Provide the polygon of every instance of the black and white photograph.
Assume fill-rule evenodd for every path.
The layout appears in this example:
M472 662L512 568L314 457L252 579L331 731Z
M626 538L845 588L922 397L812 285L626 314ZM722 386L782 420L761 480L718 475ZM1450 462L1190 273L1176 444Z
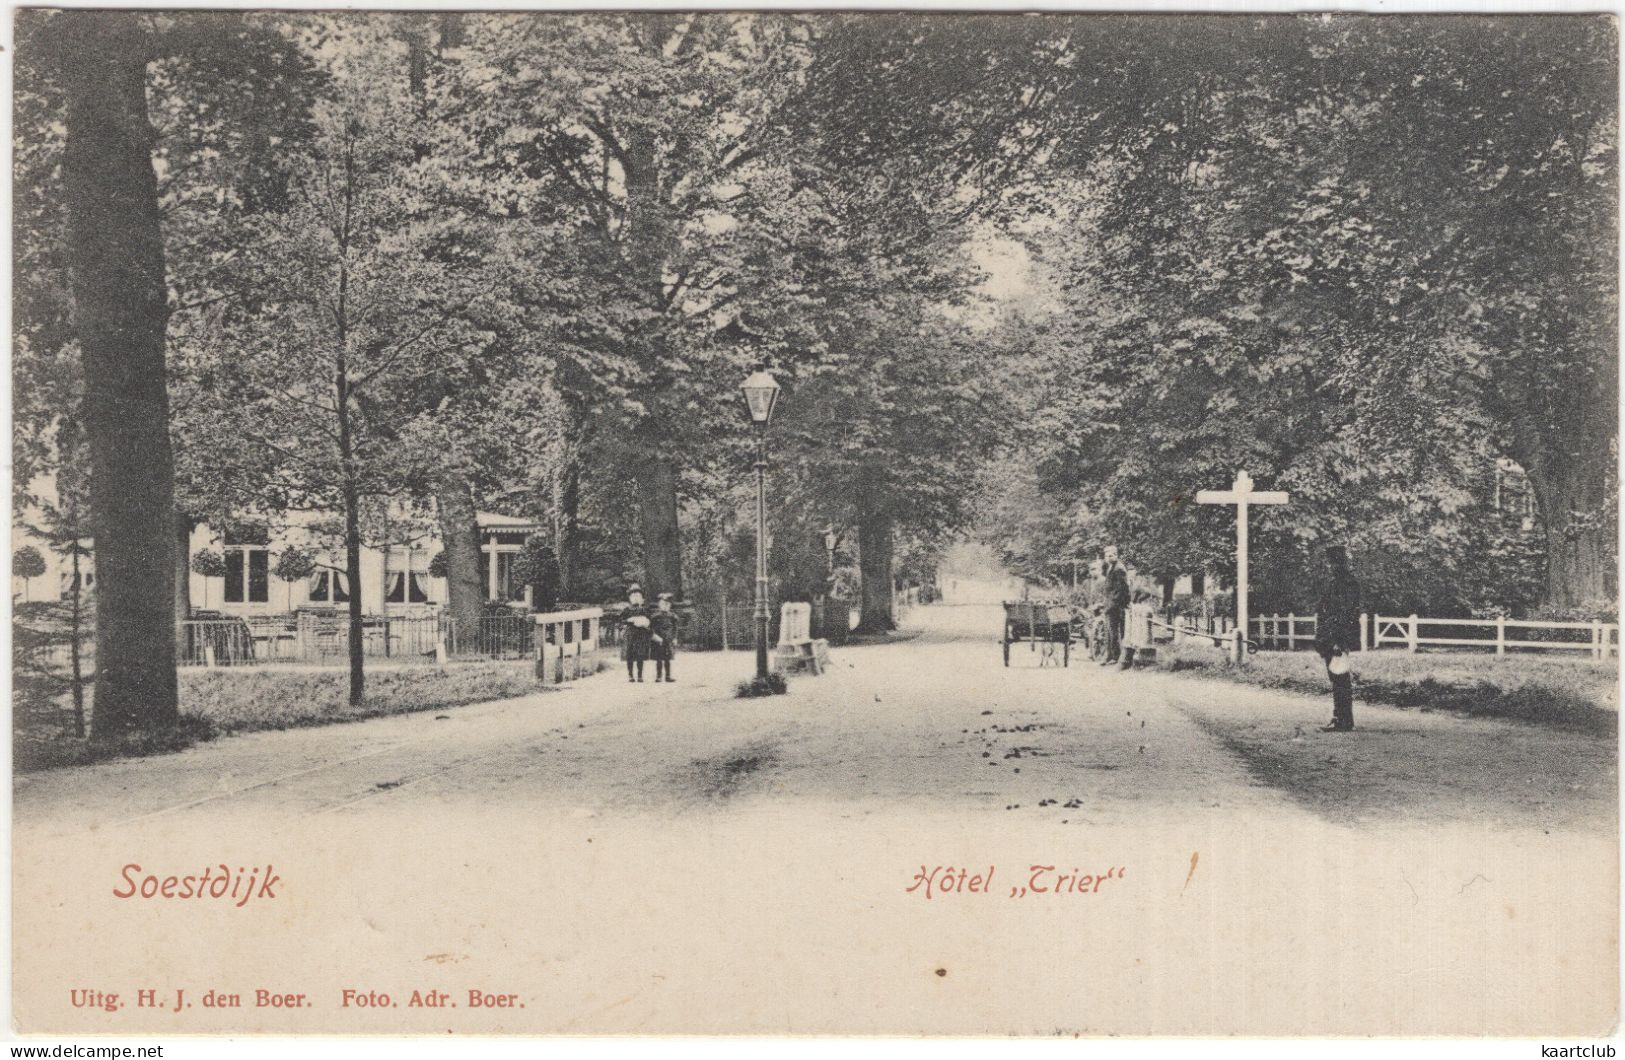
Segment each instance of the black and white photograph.
M283 9L41 6L10 9L11 836L10 1035L37 1042L253 1035L1521 1039L1573 1046L1615 1040L1619 1015L1619 55L1615 14L1383 11Z

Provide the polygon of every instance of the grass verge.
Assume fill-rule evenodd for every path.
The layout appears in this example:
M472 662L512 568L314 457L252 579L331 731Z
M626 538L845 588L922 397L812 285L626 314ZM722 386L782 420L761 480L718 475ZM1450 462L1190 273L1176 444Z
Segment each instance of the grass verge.
M1369 652L1353 655L1356 701L1552 725L1604 735L1615 734L1618 723L1618 667L1580 660L1525 656L1496 657L1472 654ZM1313 652L1259 652L1238 669L1225 654L1201 645L1186 645L1158 650L1156 668L1169 672L1219 678L1262 687L1328 697L1330 688L1323 661Z
M192 744L228 734L352 722L380 716L435 710L535 693L544 689L534 677L533 662L519 662L453 664L445 667L404 667L367 673L364 701L354 708L348 704L348 673L344 670L182 670L179 675L180 723L162 730L113 739L95 741L48 733L18 732L14 741L14 770L19 773L89 763L119 757L140 757L180 750Z

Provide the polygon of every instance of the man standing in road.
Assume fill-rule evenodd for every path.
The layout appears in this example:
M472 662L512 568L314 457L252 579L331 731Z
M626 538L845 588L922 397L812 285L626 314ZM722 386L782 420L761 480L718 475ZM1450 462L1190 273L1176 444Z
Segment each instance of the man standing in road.
M1352 708L1353 691L1349 660L1350 653L1358 649L1360 640L1360 587L1349 567L1347 552L1342 546L1330 546L1324 552L1329 572L1317 606L1316 649L1326 662L1333 693L1334 719L1321 731L1334 732L1351 731L1354 727Z
M1114 561L1107 574L1106 597L1107 641L1107 653L1102 665L1111 665L1117 662L1122 652L1126 615L1130 600L1130 591L1127 574L1120 561Z

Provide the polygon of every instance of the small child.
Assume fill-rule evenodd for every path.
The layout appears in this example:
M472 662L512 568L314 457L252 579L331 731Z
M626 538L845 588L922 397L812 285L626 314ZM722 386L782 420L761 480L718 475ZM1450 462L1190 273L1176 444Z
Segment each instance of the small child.
M672 673L672 662L674 654L677 629L677 618L672 609L672 594L660 593L657 597L657 609L649 616L652 645L651 653L656 665L655 681L675 682Z
M635 583L629 587L627 606L622 615L625 625L625 655L629 682L642 682L644 661L649 657L651 645L650 619L640 586Z
M1132 602L1126 611L1124 631L1121 640L1121 653L1120 670L1133 670L1137 651L1151 647L1148 637L1149 630L1146 621L1154 607L1152 595L1144 590L1135 590L1132 595Z

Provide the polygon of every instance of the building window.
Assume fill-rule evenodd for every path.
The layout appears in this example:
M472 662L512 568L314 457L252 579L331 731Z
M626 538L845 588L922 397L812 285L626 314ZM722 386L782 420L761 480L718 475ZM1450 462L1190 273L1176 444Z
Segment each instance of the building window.
M495 601L512 601L523 600L528 586L515 579L515 561L521 550L518 546L510 547L498 546L495 551L495 577L494 590L488 581L487 592L488 598ZM492 551L491 547L481 547L482 571L489 578Z
M269 601L269 553L265 531L250 528L226 533L223 553L226 567L224 600L228 603L265 603Z
M323 568L316 571L311 577L308 598L312 603L347 603L350 599L346 575L336 570Z
M497 557L498 565L497 581L498 585L499 598L505 600L521 599L523 595L523 588L515 584L514 571L514 563L517 552L500 552Z
M385 588L385 602L391 604L428 604L430 600L427 590L429 557L426 550L391 548L386 554Z

